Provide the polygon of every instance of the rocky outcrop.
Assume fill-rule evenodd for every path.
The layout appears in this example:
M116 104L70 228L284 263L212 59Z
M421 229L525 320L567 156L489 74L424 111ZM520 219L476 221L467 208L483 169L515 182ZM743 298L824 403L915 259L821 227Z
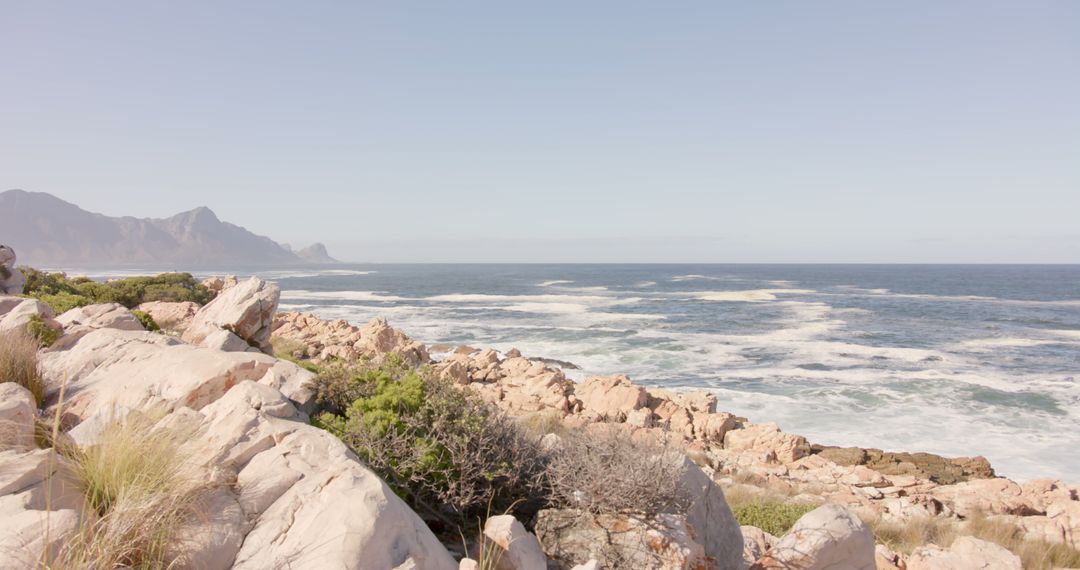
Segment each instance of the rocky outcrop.
M149 314L162 330L181 333L189 327L200 307L197 303L188 301L180 302L151 301L138 305L135 309Z
M219 331L227 331L238 337L251 347L266 353L271 354L270 338L272 325L280 295L279 288L273 284L253 277L245 281L223 291L212 301L200 309L194 316L191 323L182 335L184 341L193 344L202 344ZM223 348L222 334L211 338L215 348Z
M227 275L225 276L213 276L205 279L200 283L216 295L238 284L239 281L235 275Z
M414 341L403 333L393 329L384 318L373 319L362 328L353 326L344 320L330 321L320 319L312 315L294 312L286 312L275 315L272 326L272 334L277 337L301 343L304 347L304 356L317 360L335 358L353 362L363 358L375 363L383 362L387 354L396 353L410 364L417 365L429 362L430 358L424 345Z
M826 504L801 517L791 529L761 558L752 566L750 570L876 570L874 535L854 513L838 505Z
M967 536L956 538L948 549L933 545L916 549L907 559L907 570L1022 570L1021 559L999 545Z
M0 334L15 330L25 330L32 321L39 319L44 325L57 330L62 329L61 325L54 320L54 313L49 306L35 299L29 299L12 296L0 296Z
M207 514L181 531L186 567L212 569L315 568L406 568L450 570L458 566L417 515L333 435L307 424L308 417L300 408L311 400L302 390L311 373L260 353L226 352L190 345L165 335L103 327L78 335L65 335L54 347L40 354L42 369L48 379L67 385L61 424L77 445L92 444L108 421L120 419L137 410L164 414L157 426L184 430L187 455L197 459L211 488L204 498ZM49 467L59 464L49 450L20 451L0 451L0 550L0 559L10 553L32 561L49 545L42 544L44 511L33 489L49 480ZM48 516L50 540L60 540L80 525L78 512L55 508ZM32 429L33 415L27 420L25 410L5 404L16 401L18 390L3 384L5 406L0 407L0 418L15 417L25 428Z
M947 458L927 453L909 453L887 452L878 449L850 447L846 448L814 445L812 451L840 465L864 465L885 475L909 475L946 485L977 479L991 478L995 476L994 472L988 461L982 457Z
M66 334L72 334L78 331L86 332L97 329L108 328L122 330L141 331L145 329L141 322L125 307L117 303L107 303L74 308L57 317L56 321L64 328Z
M25 279L21 272L16 268L16 255L13 249L4 245L0 245L0 295L17 295L22 293L25 282Z
M598 568L611 570L631 568L645 570L697 570L719 568L708 558L702 545L695 540L693 530L688 526L685 516L662 514L649 521L632 515L608 515L594 516L575 510L543 510L537 515L536 533L547 555L558 560L566 567L579 564L584 565L596 560Z

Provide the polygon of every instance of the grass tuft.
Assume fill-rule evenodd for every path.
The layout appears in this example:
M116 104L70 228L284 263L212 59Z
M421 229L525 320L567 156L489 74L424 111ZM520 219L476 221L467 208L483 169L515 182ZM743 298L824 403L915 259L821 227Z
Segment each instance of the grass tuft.
M7 381L14 382L28 389L33 396L36 405L40 407L45 397L47 390L47 385L40 372L37 353L40 346L39 340L26 331L19 328L0 335L0 381Z

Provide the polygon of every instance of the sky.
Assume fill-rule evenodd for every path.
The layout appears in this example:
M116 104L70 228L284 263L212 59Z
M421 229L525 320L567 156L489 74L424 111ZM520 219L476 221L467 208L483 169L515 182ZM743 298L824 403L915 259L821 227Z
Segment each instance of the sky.
M452 2L0 2L0 188L47 192L106 215L163 217L199 206L263 235L299 246L322 240L340 260L381 262L791 262L1080 263L1080 1L912 1L640 2L636 1Z

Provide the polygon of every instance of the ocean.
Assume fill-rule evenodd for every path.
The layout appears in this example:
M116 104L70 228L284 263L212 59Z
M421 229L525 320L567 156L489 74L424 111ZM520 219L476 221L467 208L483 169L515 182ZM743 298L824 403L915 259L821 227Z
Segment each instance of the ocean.
M276 281L283 290L281 308L360 324L379 315L420 342L520 350L526 355L570 362L581 369L566 371L572 379L623 372L644 385L712 390L721 409L760 422L773 422L816 443L987 457L999 474L1021 479L1052 477L1080 483L1080 309L1080 266L920 265L486 265L380 264L292 270L232 271L240 275L255 274Z

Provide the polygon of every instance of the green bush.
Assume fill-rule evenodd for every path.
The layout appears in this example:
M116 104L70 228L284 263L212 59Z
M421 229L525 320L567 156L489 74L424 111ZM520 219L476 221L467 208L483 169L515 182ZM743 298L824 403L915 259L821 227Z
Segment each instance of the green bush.
M324 368L313 384L322 411L313 422L341 438L406 501L429 521L449 525L458 531L472 532L469 522L490 510L502 512L517 504L519 513L526 514L541 507L547 495L544 477L546 458L536 439L527 435L517 423L465 390L434 377L427 369L410 369L401 358L393 356L380 366L334 364Z
M740 525L757 527L775 536L782 536L805 514L815 509L817 505L797 503L789 503L774 501L762 501L758 502L749 502L734 506L732 511Z
M55 343L62 332L48 326L40 315L35 314L30 316L26 328L28 334L36 340L41 347L48 347Z
M94 281L85 277L68 278L65 273L49 273L26 267L19 267L26 279L23 295L41 300L50 306L58 314L76 307L99 303L118 303L128 308L132 308L143 302L160 301L192 301L203 305L213 299L214 293L200 283L189 273L166 273L153 276L134 277L101 282Z
M152 316L144 311L138 310L131 310L132 314L137 318L146 330L153 332L160 331L160 327L153 318Z

